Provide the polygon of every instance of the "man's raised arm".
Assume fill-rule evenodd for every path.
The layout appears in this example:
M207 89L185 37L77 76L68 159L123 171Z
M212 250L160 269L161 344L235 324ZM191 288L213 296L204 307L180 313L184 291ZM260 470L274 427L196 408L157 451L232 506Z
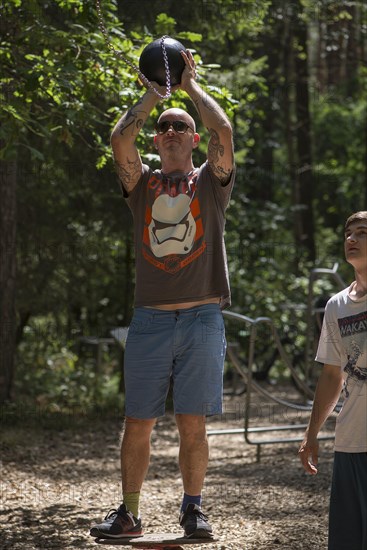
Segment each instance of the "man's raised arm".
M142 163L140 155L135 143L138 134L152 110L159 101L158 95L151 90L147 90L137 103L126 112L117 123L111 134L111 143L115 165L119 179L126 192L130 193L137 183L142 173Z
M214 99L209 96L199 85L194 78L196 74L194 61L190 51L186 51L186 58L184 53L182 54L185 59L186 66L182 77L182 81L180 86L189 96L193 102L203 123L210 133L210 137L207 156L209 164L214 173L224 185L229 181L234 165L233 134L231 123L223 110Z

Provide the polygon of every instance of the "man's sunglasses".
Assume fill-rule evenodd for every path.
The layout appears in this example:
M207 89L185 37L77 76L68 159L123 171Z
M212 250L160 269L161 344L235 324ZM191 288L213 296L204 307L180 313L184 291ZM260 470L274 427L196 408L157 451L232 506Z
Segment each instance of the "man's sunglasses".
M158 134L164 134L172 127L175 132L180 133L184 133L189 129L193 131L194 133L194 129L189 126L188 124L183 121L178 120L172 121L171 121L165 120L167 121L158 122L156 125L156 130Z

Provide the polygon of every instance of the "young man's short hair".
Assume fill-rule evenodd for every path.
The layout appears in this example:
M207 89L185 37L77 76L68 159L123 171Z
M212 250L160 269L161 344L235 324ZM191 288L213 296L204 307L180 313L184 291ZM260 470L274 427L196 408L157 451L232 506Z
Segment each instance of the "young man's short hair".
M345 224L345 230L353 223L357 221L362 221L367 222L367 211L360 211L353 214L349 217L348 218Z

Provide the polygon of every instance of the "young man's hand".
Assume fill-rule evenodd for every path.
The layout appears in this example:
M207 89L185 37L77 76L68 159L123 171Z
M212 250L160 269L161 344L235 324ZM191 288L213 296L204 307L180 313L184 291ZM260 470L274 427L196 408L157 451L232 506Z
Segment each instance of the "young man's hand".
M317 468L318 460L319 444L317 438L310 438L306 436L300 446L298 453L303 466L306 472L314 476L318 472Z

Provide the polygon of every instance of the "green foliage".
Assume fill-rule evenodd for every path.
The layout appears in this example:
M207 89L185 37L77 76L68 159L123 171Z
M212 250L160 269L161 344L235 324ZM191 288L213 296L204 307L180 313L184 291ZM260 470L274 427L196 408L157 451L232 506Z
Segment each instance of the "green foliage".
M365 100L361 99L346 98L336 92L325 98L321 97L314 105L313 121L316 139L315 140L315 180L317 187L317 201L316 206L318 214L319 226L318 242L319 258L321 262L330 257L340 258L342 254L343 225L347 217L353 212L364 209L364 205L366 173L366 133L365 133L367 113Z
M175 32L176 23L175 19L171 17L164 13L162 13L157 15L155 29L157 35L163 35L174 36L176 31Z
M101 409L112 411L123 406L123 397L119 392L121 360L117 348L104 346L101 363L99 372L97 368L96 346L81 345L78 340L70 341L66 337L62 319L57 326L53 315L46 317L33 317L24 332L24 336L18 350L18 360L16 390L22 397L24 404L36 403L44 413L70 413L89 414Z

